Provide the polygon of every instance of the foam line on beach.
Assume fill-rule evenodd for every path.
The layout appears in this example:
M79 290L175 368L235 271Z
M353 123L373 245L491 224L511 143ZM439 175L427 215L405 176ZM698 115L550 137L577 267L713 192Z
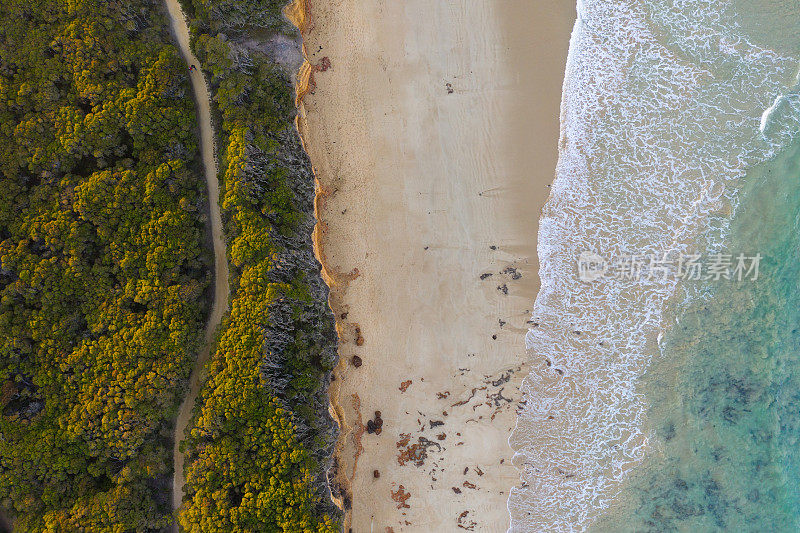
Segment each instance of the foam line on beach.
M654 2L581 0L571 40L563 92L560 157L551 196L541 215L538 246L541 285L526 338L534 369L523 385L526 402L510 440L523 481L508 499L513 531L581 531L619 503L615 500L629 475L653 450L656 441L647 423L647 403L636 383L659 353L659 338L668 324L665 313L675 298L689 297L675 279L604 279L590 284L577 277L577 258L586 250L607 258L697 249L710 254L723 243L738 203L738 182L752 166L773 157L789 144L800 127L795 106L779 105L769 116L767 135L761 135L762 111L775 101L775 94L787 94L797 69L797 60L763 44L767 36L752 37L734 23L733 4L699 0L684 2Z

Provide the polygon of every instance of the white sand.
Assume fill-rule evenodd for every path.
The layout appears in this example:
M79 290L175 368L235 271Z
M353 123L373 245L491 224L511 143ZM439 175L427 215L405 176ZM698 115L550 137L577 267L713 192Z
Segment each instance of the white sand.
M318 202L318 252L325 263L340 334L340 363L330 394L342 427L336 481L347 500L346 530L367 531L504 531L508 524L506 501L510 487L519 481L507 440L514 425L519 383L527 373L524 334L538 285L535 245L539 211L547 197L556 164L560 94L570 29L574 20L574 0L407 0L401 1L315 0L304 38L309 61L320 66L327 56L332 68L315 73L316 90L304 98L299 126L322 189ZM398 456L422 438L431 442L418 462ZM382 411L382 435L360 433L376 409ZM355 354L364 360L360 369L350 365ZM410 379L405 393L399 387Z

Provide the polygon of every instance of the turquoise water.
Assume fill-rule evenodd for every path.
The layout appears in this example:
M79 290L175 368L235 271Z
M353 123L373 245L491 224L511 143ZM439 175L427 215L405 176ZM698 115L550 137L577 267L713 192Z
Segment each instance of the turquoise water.
M649 405L648 418L655 453L639 467L619 499L630 506L596 523L595 531L720 531L787 532L800 531L800 284L800 144L792 148L748 173L738 212L733 219L725 246L729 253L763 254L758 280L704 282L685 288L694 293L688 304L678 305L672 313L675 319L660 342L660 353L641 381Z
M511 533L595 531L800 531L796 439L800 432L800 294L798 265L800 201L800 0L578 0L578 17L572 34L562 101L562 133L557 174L540 220L538 243L541 284L526 337L532 368L522 387L525 400L510 440L523 481L510 492ZM673 276L642 279L609 275L584 280L579 274L580 257L589 257L596 266L625 256L700 253L706 256L718 252L762 254L761 275L757 281L688 282Z

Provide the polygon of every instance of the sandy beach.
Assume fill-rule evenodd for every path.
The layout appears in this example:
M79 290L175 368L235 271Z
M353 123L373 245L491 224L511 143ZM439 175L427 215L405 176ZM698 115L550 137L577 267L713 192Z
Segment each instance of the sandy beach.
M519 481L507 440L514 425L521 380L527 375L524 335L537 289L536 235L539 212L549 193L558 154L559 105L570 30L574 21L574 0L409 0L402 2L339 0L316 0L305 8L304 45L314 75L311 90L302 99L298 124L318 181L316 246L329 285L340 338L340 360L331 388L332 410L341 428L332 483L335 499L345 510L345 531L505 531L508 526L506 503L509 489Z

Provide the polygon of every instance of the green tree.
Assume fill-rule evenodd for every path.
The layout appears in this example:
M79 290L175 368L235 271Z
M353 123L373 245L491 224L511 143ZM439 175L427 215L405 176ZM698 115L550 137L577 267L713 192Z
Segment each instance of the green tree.
M0 4L0 221L0 435L0 498L14 516L19 531L160 531L172 522L168 487L171 471L170 429L198 344L206 312L209 258L202 250L204 189L195 167L194 111L183 64L170 41L167 24L150 2L85 0L27 2L10 0Z

